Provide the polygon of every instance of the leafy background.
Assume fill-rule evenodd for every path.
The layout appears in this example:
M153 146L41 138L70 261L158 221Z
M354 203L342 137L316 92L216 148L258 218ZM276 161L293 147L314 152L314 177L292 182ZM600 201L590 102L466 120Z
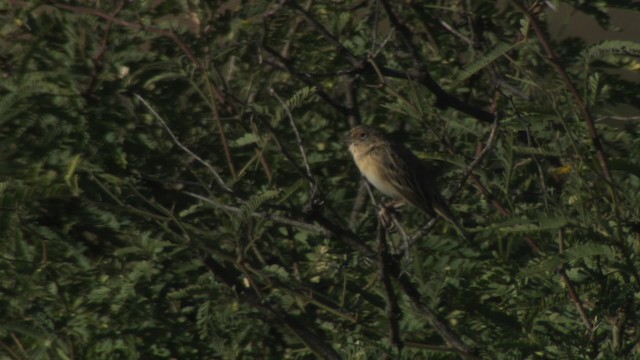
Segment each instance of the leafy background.
M639 269L640 149L638 133L638 82L628 75L639 70L640 45L629 41L611 41L590 45L577 38L554 40L548 35L548 6L566 6L595 18L602 27L612 27L606 11L616 7L638 12L640 5L624 1L491 2L351 1L223 1L68 2L10 1L1 5L0 100L0 292L0 357L10 359L419 358L614 358L638 356L640 277ZM395 214L396 226L387 230L378 225L377 211L341 137L358 122L379 126L440 168L438 184L473 239L465 243L447 223L431 221L408 207Z

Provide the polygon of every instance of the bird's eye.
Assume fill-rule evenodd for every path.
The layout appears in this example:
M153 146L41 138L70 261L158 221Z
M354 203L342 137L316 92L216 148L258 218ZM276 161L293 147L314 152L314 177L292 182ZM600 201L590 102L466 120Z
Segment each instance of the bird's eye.
M363 140L367 139L368 135L368 133L366 132L362 132L359 134L359 138L362 140Z

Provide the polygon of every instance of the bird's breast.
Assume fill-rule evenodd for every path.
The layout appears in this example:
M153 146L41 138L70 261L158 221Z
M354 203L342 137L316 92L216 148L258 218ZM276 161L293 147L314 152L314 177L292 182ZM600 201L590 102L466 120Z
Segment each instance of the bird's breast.
M382 155L373 150L365 153L353 152L355 162L360 171L373 186L386 195L395 198L400 198L400 196L393 185L388 178L388 171L385 170L385 160Z

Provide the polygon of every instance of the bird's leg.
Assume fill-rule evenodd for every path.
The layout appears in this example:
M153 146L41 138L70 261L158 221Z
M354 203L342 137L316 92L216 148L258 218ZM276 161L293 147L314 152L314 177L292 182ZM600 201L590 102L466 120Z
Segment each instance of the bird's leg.
M389 229L392 228L395 222L392 217L397 214L396 209L404 205L406 201L402 200L391 200L381 206L378 215L380 218L384 227Z
M390 208L394 210L399 208L405 205L406 203L406 201L401 199L393 199L395 200L391 200L386 203L385 206Z
M379 210L378 215L381 222L384 227L385 228L389 229L393 226L393 222L391 216L392 216L391 212L392 210L384 205L382 205Z
M405 256L410 259L409 246L409 237L406 231L398 219L399 215L400 215L397 209L405 205L407 201L401 200L393 200L388 202L381 206L379 213L380 220L384 226L389 230L396 228L404 242ZM394 253L396 253L400 248L398 244L394 246L395 250Z

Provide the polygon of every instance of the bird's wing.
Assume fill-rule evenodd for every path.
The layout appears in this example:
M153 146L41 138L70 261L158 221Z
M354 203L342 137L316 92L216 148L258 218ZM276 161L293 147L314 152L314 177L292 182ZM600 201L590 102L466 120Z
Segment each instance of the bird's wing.
M434 205L438 200L438 194L432 179L433 174L430 174L428 169L425 164L410 151L400 145L394 144L391 149L387 154L390 158L385 163L389 164L385 170L388 174L388 178L393 182L399 194L408 202L430 215L435 217Z
M453 225L456 230L463 238L468 239L467 235L463 229L458 223L454 215L448 206L446 201L437 188L435 182L436 174L420 159L407 149L399 145L394 145L391 150L385 155L390 157L384 162L390 165L385 168L387 172L388 177L403 199L420 209L429 215L434 216L438 215Z

